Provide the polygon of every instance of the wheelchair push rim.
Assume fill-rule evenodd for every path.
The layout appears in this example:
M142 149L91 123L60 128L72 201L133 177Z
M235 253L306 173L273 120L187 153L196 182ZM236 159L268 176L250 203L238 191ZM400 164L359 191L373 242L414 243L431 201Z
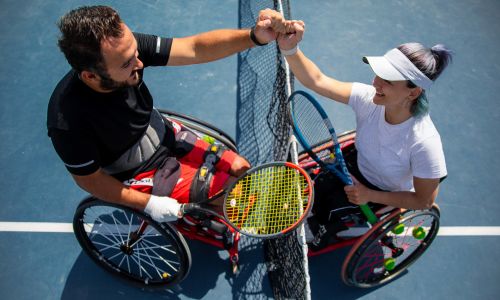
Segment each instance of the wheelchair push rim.
M183 237L167 223L157 223L148 216L140 212L124 206L105 202L92 197L89 197L81 202L74 215L73 226L76 237L82 248L97 264L112 273L141 286L154 287L160 287L177 283L184 279L189 272L191 264L191 255L188 247Z
M439 211L436 206L430 210L418 211L406 211L402 213L398 210L374 225L352 248L344 261L341 275L344 282L348 285L367 288L383 284L393 279L402 273L426 251L436 236L439 228Z

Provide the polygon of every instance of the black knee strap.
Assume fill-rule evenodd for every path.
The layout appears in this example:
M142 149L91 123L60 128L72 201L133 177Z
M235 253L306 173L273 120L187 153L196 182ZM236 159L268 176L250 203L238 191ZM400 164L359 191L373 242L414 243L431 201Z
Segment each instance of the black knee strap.
M224 150L222 146L216 145L210 145L208 150L205 152L203 165L197 171L191 185L190 190L190 203L202 203L208 201L208 197L210 186L211 181L216 169L215 170L215 166L220 159L221 155Z
M214 166L220 161L223 152L226 150L225 146L212 144L209 147L205 152L204 157L204 165L208 163Z

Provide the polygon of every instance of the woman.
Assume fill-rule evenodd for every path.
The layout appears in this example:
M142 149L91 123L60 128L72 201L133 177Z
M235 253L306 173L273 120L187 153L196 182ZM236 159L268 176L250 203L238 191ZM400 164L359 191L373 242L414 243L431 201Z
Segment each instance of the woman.
M426 92L446 67L451 60L451 52L442 45L426 48L418 43L407 43L391 50L381 57L364 57L363 61L371 66L375 74L372 85L339 81L322 73L320 69L299 50L297 45L300 41L304 32L304 25L302 21L292 21L295 32L278 37L279 46L296 78L306 87L321 95L350 106L355 111L357 128L356 142L357 156L352 172L354 185L344 187L345 194L341 195L353 204L359 205L369 202L377 204L410 209L422 209L431 208L438 193L440 180L447 175L445 160L440 137L428 113L428 104ZM343 229L334 222L337 216L331 213L335 206L318 201L321 205L315 209L318 224L311 226L312 231L318 231L312 244L320 248L327 244L330 236ZM338 204L343 199L334 199ZM319 226L323 226L323 230L319 230ZM318 188L323 188L319 183Z

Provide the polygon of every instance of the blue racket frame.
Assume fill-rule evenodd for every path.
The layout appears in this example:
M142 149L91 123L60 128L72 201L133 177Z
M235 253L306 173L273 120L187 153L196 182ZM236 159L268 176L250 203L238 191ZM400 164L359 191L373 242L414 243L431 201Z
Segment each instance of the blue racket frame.
M343 157L335 130L326 112L315 98L307 92L299 90L291 94L288 100L290 107L290 117L294 133L297 139L304 149L322 168L332 172L338 177L347 185L353 185L353 181L350 175ZM293 107L293 97L297 97L295 96L300 95L306 98L315 108L320 115L331 136L333 143L333 152L335 156L335 163L326 163L319 158L313 151L313 146L308 143L300 129L296 124L298 124ZM374 224L378 221L378 219L368 205L360 205L361 210L367 218L369 223Z

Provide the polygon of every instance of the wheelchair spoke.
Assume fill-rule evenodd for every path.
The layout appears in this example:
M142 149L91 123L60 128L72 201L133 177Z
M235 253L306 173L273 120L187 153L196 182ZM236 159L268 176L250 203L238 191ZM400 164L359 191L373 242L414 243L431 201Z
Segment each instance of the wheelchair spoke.
M133 244L129 245L130 247L134 247L136 244L140 242L145 238L157 237L162 236L158 233L152 235L148 233L144 233L136 240L135 240ZM154 228L149 231L150 232L155 229Z
M116 254L110 257L108 257L108 260L112 260L111 261L116 257L120 255L125 255L122 251L118 251Z
M167 251L171 251L171 253L175 254L175 251L172 251L165 246L157 245L153 246L147 246L140 249L159 249ZM146 240L142 240L144 241L140 241L144 244L144 243L149 241ZM135 246L138 247L139 247L139 245Z
M116 244L106 244L94 241L93 244L95 245L104 246L104 247L99 249L100 252L105 251L111 248L112 249L120 250L120 249L119 245L115 243Z
M106 230L110 235L112 237L115 239L115 242L120 243L119 239L116 239L115 234L110 230L109 229L108 224L102 221L102 220L99 215L99 217L96 218L96 221L100 221L102 223L98 226L101 228L106 229ZM94 227L95 225L95 220L94 222ZM101 232L100 234L102 235Z
M120 269L123 269L122 265L124 261L127 261L128 263L127 256L128 255L123 255L120 261L117 265ZM130 269L127 270L130 272Z
M371 254L373 255L363 256L370 259L363 260L363 264L357 267L356 272L356 277L360 277L364 279L368 278L371 274L373 274L376 267L374 266L379 266L379 267L383 266L383 254Z
M150 256L144 248L139 248L139 247L137 248L138 252L138 256L142 255L141 254L141 249L143 250L144 254L149 261L149 263L148 263L157 273L160 278L161 278L163 273L167 273L165 271L158 266L154 264L154 263L151 256Z
M155 258L150 255L146 253L142 254L141 254L139 250L137 253L137 258L141 260L144 264L148 265L158 274L159 278L163 278L162 274L170 274L165 270L160 267L154 263L152 259ZM143 258L140 256L143 256L149 260L149 262L147 261ZM145 252L147 251L142 251ZM173 270L176 271L178 270Z
M128 256L124 256L126 257L127 266L129 274L130 273L133 271L131 271L130 260Z
M149 249L150 251L156 255L156 259L160 260L170 267L172 269L176 271L177 273L178 269L172 264L180 265L179 262L166 259L161 255L156 252L155 250L151 249ZM175 253L174 251L173 253Z
M120 241L116 239L113 239L108 236L110 236L114 237L114 234L110 232L110 235L108 235L95 231L93 231L91 236L88 237L93 241L99 237L101 237L107 240L112 244L117 245L115 244L120 244Z
M150 248L137 248L140 249L147 253L151 252L155 255L151 255L151 258L156 260L161 261L167 264L169 263L167 262L173 263L178 265L179 263L175 261L171 260L166 260L168 259L163 258L163 256L158 253Z
M142 259L138 257L134 256L130 256L131 259L135 262L138 267L139 272L139 276L143 277L142 273L144 270L144 273L150 278L148 279L153 279L153 277L148 273L146 269L144 269L141 263ZM136 259L137 257L137 261Z
M174 250L172 250L170 245L165 245L163 246L153 242L153 241L148 240L144 240L142 241L146 244L147 243L151 245L156 248L159 248L166 251L167 252L169 252L173 254L177 254L176 253ZM151 248L153 247L149 246L147 247Z
M130 235L132 231L132 226L133 216L131 213L130 217L130 221L128 217L128 215L124 212L126 211L122 211L122 213L124 216L127 222L128 226L128 232L127 241L126 245L129 246L130 236Z
M111 215L113 216L111 216L116 229L118 233L118 235L120 239L122 244L124 243L124 241L121 234L120 235L120 231L117 224L117 218L116 220L115 216ZM120 225L122 225L121 223Z

